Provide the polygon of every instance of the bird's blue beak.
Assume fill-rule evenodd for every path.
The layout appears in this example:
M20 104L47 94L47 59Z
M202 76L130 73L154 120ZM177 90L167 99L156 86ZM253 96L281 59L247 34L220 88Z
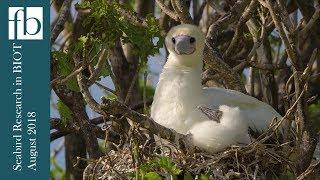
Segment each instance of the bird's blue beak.
M196 49L196 47L195 38L187 35L180 35L173 37L172 40L174 47L175 52L180 55L189 55L193 53Z

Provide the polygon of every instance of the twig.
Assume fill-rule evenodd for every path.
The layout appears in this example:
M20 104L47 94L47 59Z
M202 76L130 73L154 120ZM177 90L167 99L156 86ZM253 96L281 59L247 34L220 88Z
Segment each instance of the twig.
M96 81L97 82L94 82L97 86L115 95L116 94L115 91L108 87L107 87Z
M216 44L217 37L222 31L224 29L230 24L238 20L242 14L247 5L252 1L250 0L239 0L241 1L237 1L235 4L227 14L226 14L217 21L211 25L210 26L208 30L207 37L209 44Z
M196 15L195 15L194 16L194 24L199 25L201 19L203 15L203 12L207 4L207 0L204 0L199 9ZM195 13L194 11L194 15Z
M123 8L119 8L118 10L121 15L125 17L132 23L133 23L138 26L141 26L147 28L148 26L144 18L140 17L140 15L138 13L126 10Z
M299 95L297 99L291 107L287 111L285 115L278 121L272 125L271 126L267 131L258 137L256 142L263 143L267 140L272 136L274 135L276 131L288 117L289 116L293 113L295 108L299 102L301 98L304 94L306 89L307 84L306 83L302 91Z
M279 13L276 3L273 3L269 0L267 0L266 4L268 9L269 9L271 15L275 25L284 44L286 48L286 51L289 57L290 58L294 68L297 70L300 70L300 66L298 64L298 58L296 50L290 45L293 43L293 40L292 40L289 35L289 38L287 37L280 19L278 15ZM290 38L290 42L289 40Z
M144 84L143 89L143 103L144 109L143 107L144 111L144 114L147 114L147 109L146 94L146 85L147 81L148 73L146 70L144 73L144 82L143 86Z
M137 80L138 80L139 74L139 68L137 68L131 83L126 96L125 99L124 104L127 105L128 105L132 96L132 94L134 86L135 85Z
M85 69L82 65L81 67L78 68L72 72L67 76L65 78L61 79L61 77L59 77L51 81L51 86L54 85L59 84L63 84L70 80L81 72Z
M106 62L106 55L107 57L106 49L103 49L101 52L97 62L96 67L95 67L93 72L91 72L90 76L88 81L89 81L90 84L94 83L97 79L98 77L99 79L99 75L104 66Z
M239 73L238 75L236 71L235 71L220 58L215 51L210 45L206 45L204 52L204 60L206 64L210 67L210 70L217 72L217 73L219 76L224 78L224 85L229 89L238 90L236 91L246 92L244 86L243 82L240 79Z
M191 24L193 22L189 12L188 9L187 7L186 9L186 4L185 0L171 0L172 5L175 11L178 15L181 22L187 24Z
M58 130L51 133L50 134L50 140L51 142L66 135L76 132L80 132L80 128L72 124L64 125L61 120L57 119L50 121L51 126L50 127L51 129L55 129ZM97 136L98 138L103 139L104 139L105 135L105 132L98 126L92 123L88 123L90 127ZM114 137L116 136L113 136L110 138ZM53 124L55 124L56 125L51 125Z
M60 33L63 31L64 25L68 18L70 10L70 8L72 0L65 0L62 5L61 10L60 8L60 13L56 23L52 29L51 34L50 40L51 44L52 45L56 40Z
M87 80L82 73L79 73L77 76L78 86L79 84L80 91L85 101L87 102L91 109L92 109L98 113L104 115L104 113L99 107L99 105L94 99L90 93L87 84L88 86L88 82ZM80 64L81 61L80 61L79 57L75 56L74 59L76 65Z
M74 125L68 125L68 123L65 127L62 122L61 119L57 118L51 118L50 121L50 130L54 129L57 131L52 132L50 135L50 140L53 141L66 135L72 133L79 131L79 127ZM102 128L95 125L98 125L105 122L104 118L101 115L100 117L94 118L88 121L93 125L92 127L100 139L104 139L103 134L104 133ZM139 110L143 108L145 102L148 107L149 106L150 106L153 100L151 97L150 99L148 99L144 102L141 102L133 105L132 104L130 108L133 110ZM108 141L114 142L117 138L116 135L111 132L112 133L108 134ZM107 120L110 121L112 120Z
M224 77L227 88L237 90L242 92L246 92L243 84L240 79L240 76L227 65L223 60L219 53L214 47L216 47L218 35L230 24L234 22L239 19L246 6L252 1L249 0L241 0L237 1L230 11L214 23L209 27L208 32L206 36L206 45L204 53L204 61L215 71L222 77Z
M223 15L224 13L225 15L225 12L220 6L216 4L215 0L208 0L208 2L209 6L213 8L216 12Z
M315 173L320 171L320 161L316 161L312 163L311 163L309 167L306 170L306 171L301 174L297 177L297 180L300 180L307 179L307 177L311 176Z
M253 12L255 11L258 4L257 0L252 0L249 5L244 12L242 16L241 16L239 21L237 25L235 33L231 42L225 53L225 57L229 57L234 51L236 47L236 44L237 46L240 38L240 34L241 36L243 32L245 26L244 25L252 16Z
M314 63L317 58L317 54L319 54L319 50L317 48L315 49L314 49L309 61L307 65L307 66L303 72L301 76L301 81L303 82L311 76L311 73L312 67Z
M139 113L133 110L132 110L123 104L118 101L111 101L104 98L102 103L101 105L101 109L105 111L107 113L121 114L126 117L130 119L134 122L138 124L142 127L147 129L151 133L159 136L172 142L175 142L183 147L187 147L187 149L191 150L193 149L193 145L191 139L190 141L191 136L189 135L185 135L178 133L174 130L165 127L157 123L145 115Z
M319 19L320 15L320 7L318 7L311 18L305 26L299 33L299 34L302 38L300 39L304 40L307 35L310 31L318 19Z
M179 21L179 17L178 16L175 12L171 11L169 7L167 7L163 1L164 0L156 0L157 3L163 12L176 21Z

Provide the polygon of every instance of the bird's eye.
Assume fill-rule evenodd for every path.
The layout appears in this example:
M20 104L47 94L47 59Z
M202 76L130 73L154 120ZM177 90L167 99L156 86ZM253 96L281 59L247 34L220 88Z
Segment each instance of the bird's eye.
M190 43L194 43L195 42L195 38L193 37L190 38Z
M172 43L175 44L176 42L175 38L173 36L172 41Z

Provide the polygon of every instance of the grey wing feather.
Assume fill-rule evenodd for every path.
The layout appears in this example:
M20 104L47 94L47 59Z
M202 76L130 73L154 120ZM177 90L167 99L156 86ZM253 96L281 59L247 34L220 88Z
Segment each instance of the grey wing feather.
M218 109L211 108L203 106L198 106L197 108L203 113L211 120L213 120L219 123L222 116L222 111L221 111Z

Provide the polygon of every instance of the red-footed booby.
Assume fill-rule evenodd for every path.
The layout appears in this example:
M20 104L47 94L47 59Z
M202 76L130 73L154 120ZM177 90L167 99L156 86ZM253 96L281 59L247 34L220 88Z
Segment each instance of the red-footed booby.
M155 92L154 99L151 109L151 118L158 123L166 127L173 129L182 134L192 134L193 144L202 149L214 153L222 150L231 145L246 143L250 142L248 131L249 127L254 130L262 131L267 128L274 117L282 117L269 105L243 93L232 90L214 87L206 88L202 87L201 80L201 76L203 64L203 52L205 44L205 37L199 28L193 25L183 24L172 28L167 35L165 41L169 54L163 69ZM219 121L215 121L211 119L199 109L199 106L215 109L220 111Z

